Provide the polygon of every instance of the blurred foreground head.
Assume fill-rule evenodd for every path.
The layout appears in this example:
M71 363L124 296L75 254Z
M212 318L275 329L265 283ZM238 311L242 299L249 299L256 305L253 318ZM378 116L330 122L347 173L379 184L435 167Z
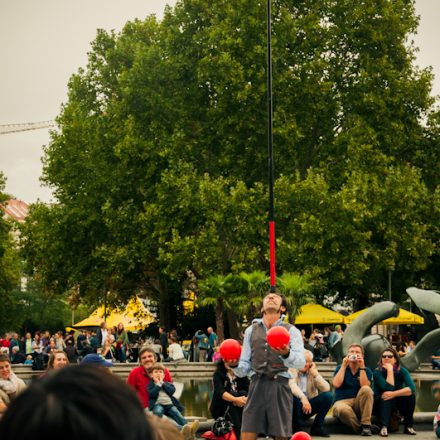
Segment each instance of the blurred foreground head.
M133 391L117 377L107 374L92 366L86 365L64 368L35 382L12 403L0 421L0 439L5 440L19 439L24 440L46 439L59 437L64 440L107 440L111 439L126 440L154 440L155 437L145 416L144 411Z

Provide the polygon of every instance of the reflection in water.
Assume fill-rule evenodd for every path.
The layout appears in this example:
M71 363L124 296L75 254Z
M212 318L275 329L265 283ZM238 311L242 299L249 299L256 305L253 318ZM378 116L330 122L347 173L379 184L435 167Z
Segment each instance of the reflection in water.
M431 387L434 381L420 381L416 380L415 383L417 388L416 401L416 405L415 412L434 412L438 405L438 403L434 397L431 391Z
M212 397L212 382L210 379L196 380L184 378L176 378L175 381L182 382L184 385L183 392L180 401L185 408L185 416L197 416L211 418L209 410L209 404Z
M175 380L184 384L183 392L180 400L185 408L185 415L190 416L199 416L208 418L212 418L209 411L209 404L212 397L212 384L211 380L203 379L196 380L184 378L175 378ZM438 405L432 394L431 389L432 381L415 381L417 386L416 407L416 412L434 412Z

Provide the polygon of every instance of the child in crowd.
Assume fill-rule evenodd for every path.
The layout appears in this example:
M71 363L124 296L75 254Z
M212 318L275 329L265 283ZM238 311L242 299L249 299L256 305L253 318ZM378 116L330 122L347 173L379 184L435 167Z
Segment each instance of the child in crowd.
M217 363L221 358L220 352L219 351L219 347L214 347L214 353L212 359L212 361L213 363Z
M33 360L32 355L27 355L26 358L25 362L24 360L24 365L32 365L33 362L31 361Z
M194 422L190 425L188 425L186 419L182 416L183 407L179 401L172 395L175 393L175 387L172 382L164 382L165 368L161 363L155 363L148 371L149 375L151 379L147 387L149 398L149 408L153 413L159 417L165 415L174 420L181 429L185 439L190 439L194 437L198 427L198 421Z

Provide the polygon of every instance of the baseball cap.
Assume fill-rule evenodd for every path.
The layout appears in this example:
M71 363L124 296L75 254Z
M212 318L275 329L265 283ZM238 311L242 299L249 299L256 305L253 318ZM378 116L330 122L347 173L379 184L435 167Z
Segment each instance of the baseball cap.
M112 367L112 363L108 361L107 361L101 356L97 354L93 353L87 355L82 359L81 364L90 364L107 367Z

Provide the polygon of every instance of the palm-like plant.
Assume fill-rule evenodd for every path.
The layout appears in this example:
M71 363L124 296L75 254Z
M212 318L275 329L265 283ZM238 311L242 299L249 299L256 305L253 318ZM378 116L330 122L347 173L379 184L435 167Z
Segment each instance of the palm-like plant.
M311 294L314 286L309 275L302 275L295 273L286 272L278 278L278 283L280 291L286 298L289 307L290 315L293 319L297 314L300 307L308 303L312 300Z
M223 323L224 312L229 309L231 310L235 309L240 300L241 295L247 291L247 284L244 279L236 275L230 274L226 275L215 275L211 276L206 279L199 282L200 294L197 302L202 306L212 305L215 309L216 327L217 335L220 343L224 340L224 321Z
M254 271L249 273L243 272L240 273L240 277L246 281L248 289L247 290L247 295L242 296L242 302L238 306L241 314L246 315L248 319L253 317L259 315L262 301L269 288L269 278L265 272L261 271Z

